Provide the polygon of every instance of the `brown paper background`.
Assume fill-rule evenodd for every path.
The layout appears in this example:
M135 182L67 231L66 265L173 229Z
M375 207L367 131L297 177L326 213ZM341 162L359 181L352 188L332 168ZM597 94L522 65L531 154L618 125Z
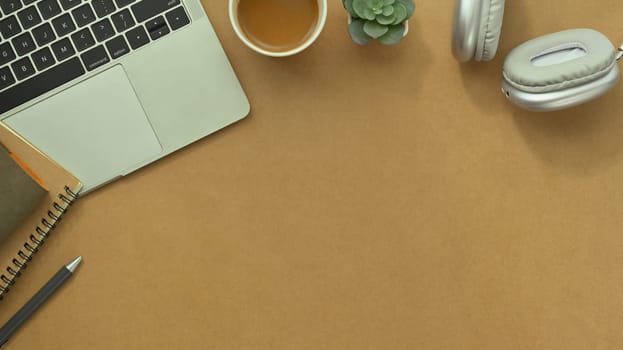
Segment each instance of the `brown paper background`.
M536 36L567 28L592 27L617 42L623 38L621 3L614 0L508 1L500 49L494 62L458 65L449 52L453 1L419 0L409 36L397 47L355 47L346 34L345 15L338 0L331 0L326 28L314 47L295 57L280 60L262 57L245 48L230 28L225 0L203 2L253 106L248 119L80 200L12 294L0 307L3 322L64 263L79 254L86 258L78 274L11 340L14 349L615 349L623 348L623 119L621 115L622 85L597 101L569 110L545 115L517 110L499 94L502 60L514 46Z

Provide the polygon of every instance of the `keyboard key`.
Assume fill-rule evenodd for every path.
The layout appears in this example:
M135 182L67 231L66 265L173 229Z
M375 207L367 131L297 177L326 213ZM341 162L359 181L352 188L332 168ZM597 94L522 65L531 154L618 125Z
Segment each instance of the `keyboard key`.
M172 30L176 30L190 23L190 20L185 11L183 7L179 7L169 12L165 15L167 19Z
M63 63L33 77L0 93L0 114L12 109L22 104L77 78L85 73L84 69L79 59L76 57Z
M166 26L166 23L163 16L159 16L150 20L145 23L145 26L148 32L150 32L154 30L156 30L164 26Z
M130 49L123 36L119 36L107 42L106 45L110 55L114 60L130 52Z
M1 44L0 45L0 65L3 65L11 61L16 58L16 57L15 53L8 42L5 43Z
M149 34L152 40L156 40L169 33L171 32L167 26L163 26L165 27L160 27L159 29L152 31L149 32Z
M44 19L49 19L61 13L61 9L57 1L58 0L41 0L37 5Z
M58 61L62 61L74 55L75 51L69 39L65 38L51 45L53 51Z
M81 2L81 0L60 0L61 6L62 6L64 10L68 10L80 4Z
M72 40L75 46L78 51L82 51L94 45L95 45L95 40L89 30L86 28L82 30L71 35Z
M36 2L38 0L22 0L22 3L26 6L27 6Z
M130 5L131 4L135 2L137 0L115 0L116 3L118 8L119 8Z
M136 28L127 32L126 35L128 41L133 50L143 46L151 41L142 25Z
M98 41L99 42L104 41L111 38L116 34L111 23L109 19L105 19L98 22L91 26L93 33Z
M37 27L32 30L32 33L36 42L38 46L43 46L48 44L56 39L56 35L55 35L53 30L49 23L45 23Z
M117 32L121 33L135 26L135 22L129 10L126 9L122 11L115 14L111 16L111 18L117 31Z
M55 63L52 53L49 48L46 47L32 54L31 57L37 69L40 71L47 69Z
M149 1L141 1L131 7L132 11L134 14L138 22L143 22L162 13L179 5L181 1L177 0L151 0Z
M95 15L92 10L90 5L87 3L72 11L72 14L75 20L78 27L82 27L95 21L96 20Z
M21 56L31 52L36 49L34 41L30 33L26 32L16 37L12 41L13 45L18 55Z
M93 70L111 61L110 60L106 51L103 45L100 45L88 51L81 55L81 57L88 71Z
M13 36L16 35L21 32L21 28L15 16L12 16L0 21L0 32L4 38L4 39L8 39Z
M17 15L24 29L28 29L40 23L41 23L41 18L35 7L31 6L17 13Z
M146 28L152 40L155 40L169 33L170 31L167 25L163 16L159 16L145 23Z
M0 0L0 7L4 13L5 14L9 14L22 8L22 4L21 4L20 0Z
M55 19L52 22L54 28L58 36L61 37L75 30L76 28L69 14L65 14Z
M15 80L9 68L10 67L2 67L4 68L0 68L0 90L1 90L15 83Z
M35 69L28 57L19 60L11 64L11 66L18 80L22 80L34 74L35 74Z
M107 16L107 15L112 13L116 10L115 5L114 5L112 0L93 0L92 5L98 17L101 18Z

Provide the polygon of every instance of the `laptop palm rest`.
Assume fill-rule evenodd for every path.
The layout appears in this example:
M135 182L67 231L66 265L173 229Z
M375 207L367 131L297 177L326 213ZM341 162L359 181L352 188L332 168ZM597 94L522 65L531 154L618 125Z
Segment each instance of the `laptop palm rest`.
M140 165L162 153L162 148L123 68L117 65L46 100L32 106L4 120L4 122L76 176L84 183L86 191L110 179L124 175Z

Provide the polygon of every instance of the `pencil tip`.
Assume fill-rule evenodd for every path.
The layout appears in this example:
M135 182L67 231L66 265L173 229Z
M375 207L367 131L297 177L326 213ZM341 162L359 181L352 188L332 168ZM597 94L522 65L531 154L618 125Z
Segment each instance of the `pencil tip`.
M69 271L73 273L80 264L82 260L82 256L79 256L66 265L66 267Z

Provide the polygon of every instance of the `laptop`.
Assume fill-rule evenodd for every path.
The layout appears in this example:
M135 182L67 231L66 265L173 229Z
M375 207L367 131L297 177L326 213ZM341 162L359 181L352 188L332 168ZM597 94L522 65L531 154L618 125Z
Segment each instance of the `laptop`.
M221 46L199 0L0 0L0 120L25 138L83 181L87 193L138 169L245 117L249 112L249 103Z

